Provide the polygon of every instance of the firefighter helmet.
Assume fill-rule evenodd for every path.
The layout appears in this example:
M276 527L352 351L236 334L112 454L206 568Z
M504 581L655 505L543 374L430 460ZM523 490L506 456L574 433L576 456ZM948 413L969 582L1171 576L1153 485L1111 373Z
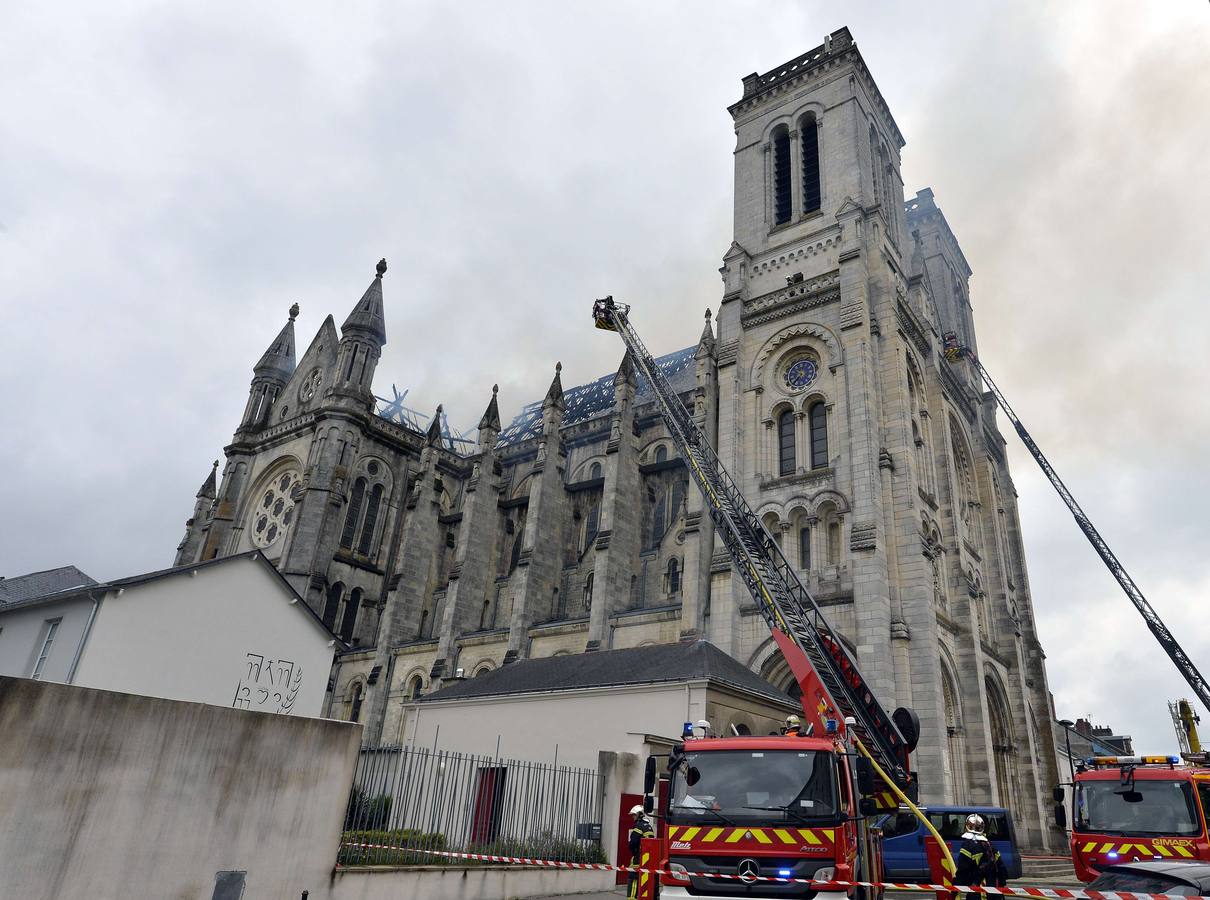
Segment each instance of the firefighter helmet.
M788 731L794 729L801 730L802 727L800 718L796 715L791 715L786 718L786 730Z
M985 823L983 818L976 814L971 814L966 817L965 826L967 831L975 833L982 834L985 827Z
M642 804L637 804L631 808L630 813L633 817L644 813L644 808Z

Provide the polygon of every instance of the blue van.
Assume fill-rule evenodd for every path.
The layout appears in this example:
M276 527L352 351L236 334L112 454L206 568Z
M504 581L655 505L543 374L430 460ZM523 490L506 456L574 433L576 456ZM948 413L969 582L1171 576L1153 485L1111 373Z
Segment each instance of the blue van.
M935 806L922 809L932 824L947 842L953 854L957 853L965 828L965 818L974 812L984 818L986 835L1000 853L1006 866L1009 878L1020 878L1022 862L1017 846L1011 814L1003 808L976 806ZM904 882L927 880L930 874L925 851L925 841L932 838L923 824L911 811L902 810L885 816L876 823L883 831L884 865L886 879Z

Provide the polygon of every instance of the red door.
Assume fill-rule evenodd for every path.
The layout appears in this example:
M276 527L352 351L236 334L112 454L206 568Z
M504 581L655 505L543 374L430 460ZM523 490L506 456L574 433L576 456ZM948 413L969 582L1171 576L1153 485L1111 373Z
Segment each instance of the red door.
M618 837L616 864L620 866L628 865L630 861L629 840L629 832L633 822L633 817L629 812L634 806L643 804L643 795L623 793L620 797ZM616 873L616 884L625 884L627 880L627 873L620 871Z
M471 827L471 844L484 845L494 841L498 833L502 811L501 805L506 771L505 767L483 767L478 771L474 806Z

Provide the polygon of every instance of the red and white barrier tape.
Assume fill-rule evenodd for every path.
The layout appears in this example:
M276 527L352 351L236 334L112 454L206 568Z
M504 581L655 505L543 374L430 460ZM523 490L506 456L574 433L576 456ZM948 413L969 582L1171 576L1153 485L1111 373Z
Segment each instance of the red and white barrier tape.
M737 874L714 872L677 872L679 878L702 877L750 882L766 882L808 884L820 890L855 887L873 887L900 891L971 893L1006 896L1019 896L1057 900L1210 900L1206 897L1145 893L1100 891L1085 889L943 885L909 883L846 881L814 881L808 878L799 878L755 875L742 878ZM620 872L642 871L658 875L670 875L669 870L649 869L600 863L587 863L424 849L386 845L346 842L342 847L415 853L450 858L542 867Z

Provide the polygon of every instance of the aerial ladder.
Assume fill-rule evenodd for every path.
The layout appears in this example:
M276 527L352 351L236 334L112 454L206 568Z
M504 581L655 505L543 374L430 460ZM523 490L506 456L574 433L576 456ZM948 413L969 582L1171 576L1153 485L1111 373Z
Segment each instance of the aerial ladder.
M1196 726L1201 720L1194 712L1190 703L1186 698L1174 701L1169 701L1168 706L1182 754L1199 754L1203 751Z
M745 501L744 497L629 321L629 307L608 297L594 302L593 314L596 327L620 334L636 366L652 388L671 437L703 495L707 509L734 564L804 690L803 709L829 728L848 727L895 795L903 802L916 793L909 757L918 740L919 723L913 711L902 707L889 716L859 671L857 665L776 542Z
M961 345L954 331L943 335L945 357L952 363L957 363L963 359L969 361L993 395L1000 408L1008 418L1022 441L1070 511L1079 527L1140 614L1151 632L1185 679L1204 708L1210 709L1210 685L1153 608L1076 500L1015 413L1005 397L971 349Z

